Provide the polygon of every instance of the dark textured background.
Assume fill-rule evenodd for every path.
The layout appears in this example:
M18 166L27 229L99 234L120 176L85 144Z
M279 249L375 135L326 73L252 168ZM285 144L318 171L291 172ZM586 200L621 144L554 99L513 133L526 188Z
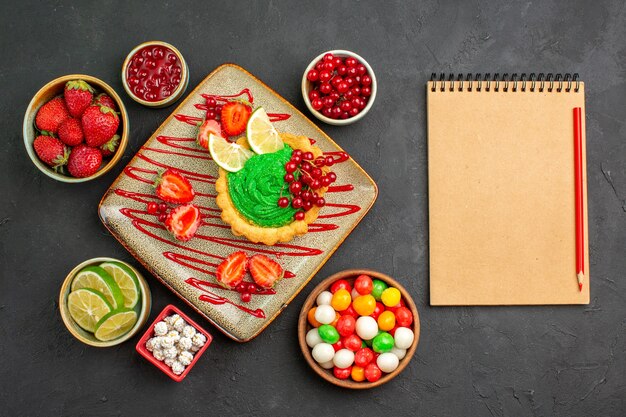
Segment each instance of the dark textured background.
M626 416L626 125L626 13L624 1L544 1L517 3L479 1L395 3L380 1L330 3L277 1L250 3L232 1L160 2L68 2L2 1L0 20L0 131L2 135L0 190L0 415L5 416L158 416L171 409L173 415L387 415L468 416ZM374 268L399 278L414 296L421 314L423 334L415 357L402 375L384 387L364 392L348 392L324 382L305 365L296 340L296 317L309 290L305 289L269 328L251 343L237 345L209 326L215 341L182 384L173 383L134 351L135 339L115 348L99 349L83 346L66 332L58 314L56 299L61 281L73 266L92 256L112 256L139 264L103 229L96 212L98 201L124 165L173 109L153 110L141 107L124 94L119 75L123 58L134 45L153 38L171 42L183 52L191 70L191 88L222 62L236 62L259 77L299 108L305 110L299 91L300 76L310 59L326 49L345 48L359 53L371 63L379 80L379 95L367 118L349 127L320 126L353 156L377 181L381 193L372 211L323 268L308 288L329 274L350 267ZM433 71L473 72L579 72L586 82L589 216L592 285L590 306L466 308L431 308L428 304L428 233L425 83ZM130 142L121 164L97 181L75 185L57 183L38 172L25 153L21 132L23 113L33 94L45 83L60 75L81 72L105 79L124 97L131 120ZM151 319L169 302L198 317L154 279L149 277L154 301Z

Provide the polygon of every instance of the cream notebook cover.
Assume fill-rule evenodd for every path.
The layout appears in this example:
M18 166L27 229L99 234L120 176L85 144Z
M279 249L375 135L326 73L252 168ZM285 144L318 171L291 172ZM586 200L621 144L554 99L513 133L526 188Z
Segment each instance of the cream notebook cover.
M443 76L427 83L430 247L430 305L500 305L589 304L589 255L588 247L584 84L575 76L533 76L529 77L495 77L500 81L486 81L478 76L452 80ZM574 134L573 110L576 106L582 108L585 277L583 291L579 290L576 275L575 231Z

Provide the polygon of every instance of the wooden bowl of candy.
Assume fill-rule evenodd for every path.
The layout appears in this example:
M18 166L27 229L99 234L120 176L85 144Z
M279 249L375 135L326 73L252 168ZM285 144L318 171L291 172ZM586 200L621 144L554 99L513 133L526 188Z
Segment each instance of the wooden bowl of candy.
M419 342L420 326L418 311L409 293L395 280L387 275L375 271L354 269L339 272L322 281L310 294L303 305L298 322L298 333L299 343L306 360L315 372L326 380L336 385L352 389L367 389L381 385L391 380L405 369L413 355Z

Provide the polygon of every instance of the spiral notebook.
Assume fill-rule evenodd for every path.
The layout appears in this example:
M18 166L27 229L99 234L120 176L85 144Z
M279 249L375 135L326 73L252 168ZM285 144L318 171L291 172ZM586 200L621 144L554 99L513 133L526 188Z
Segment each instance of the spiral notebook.
M584 239L584 263L588 266L586 168L584 116L584 85L576 75L494 75L434 75L427 84L430 248L430 305L500 305L589 304L589 270L585 271L584 285L580 292L576 276L575 185L573 108L582 108L582 158Z

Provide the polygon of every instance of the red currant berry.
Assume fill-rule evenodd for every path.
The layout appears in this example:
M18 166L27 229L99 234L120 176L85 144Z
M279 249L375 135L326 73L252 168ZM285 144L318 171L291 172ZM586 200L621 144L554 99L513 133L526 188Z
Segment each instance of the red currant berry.
M331 85L327 82L323 82L319 87L319 89L320 93L325 94L329 94L333 89Z
M158 209L159 207L159 212L166 212L168 207L166 203L160 203Z
M344 65L339 65L337 68L337 73L341 76L343 76L347 74L347 69L349 68Z
M301 197L297 197L292 200L291 204L294 209L297 209L301 208L304 202L302 198Z
M334 61L326 61L324 64L324 69L332 72L334 70L335 66Z
M331 183L332 182L329 177L325 175L326 176L321 177L321 179L320 180L323 187L328 187Z
M336 119L339 118L342 112L339 106L334 106L332 109L332 118Z
M313 69L311 69L307 74L307 78L309 81L314 82L318 80L319 74L317 70Z
M241 294L241 300L246 303L250 302L251 298L251 294L247 292L245 292Z
M347 57L345 61L345 65L349 67L357 66L358 62L355 58L351 57Z
M248 283L247 286L247 292L251 293L252 294L256 293L256 291L257 289L255 284L253 283Z
M320 188L321 186L321 181L319 179L315 179L311 182L310 187L314 190L316 190Z
M158 204L154 202L150 202L147 206L147 212L150 214L156 214L158 211Z
M213 120L217 117L217 113L213 110L208 110L206 113L206 118L209 120Z
M357 115L360 111L361 110L355 107L353 107L349 112L350 116L353 117Z
M312 194L313 195L311 191L303 191L300 196L303 200L304 201L308 201L312 198Z
M334 105L335 101L330 96L326 96L325 98L324 96L323 103L324 107L331 107Z
M360 109L361 108L361 104L362 100L360 97L354 97L351 101L351 103L352 107Z
M291 183L290 182L294 181L295 177L294 177L293 173L286 173L284 177L285 182Z
M297 168L297 164L293 162L287 162L285 165L285 169L287 173L291 173L295 172Z
M305 152L302 156L304 160L311 161L309 160L313 160L314 156L313 156L312 152Z
M323 70L323 62L321 59L317 64L316 62L315 68L318 72L322 70Z
M216 99L212 97L208 97L206 101L207 107L209 109L213 109L216 107L217 103Z
M361 95L364 97L369 97L371 94L371 87L367 86L365 86L361 88Z
M325 206L326 202L324 198L320 197L315 201L315 205L320 208Z
M308 211L313 207L313 203L310 201L304 201L303 205L303 209L306 211Z
M335 56L331 53L326 53L323 57L323 62L334 61Z
M347 73L350 77L354 77L354 76L358 75L358 70L356 66L352 66L347 69Z
M311 176L315 179L321 178L322 172L321 168L317 167L311 170Z
M311 90L309 93L309 98L311 101L316 99L320 97L320 93L319 90L315 89L316 90Z
M240 293L246 292L247 290L247 283L241 282L240 283L236 285L235 290Z
M343 97L347 100L349 101L351 99L355 96L352 90L350 90L345 93L344 93Z
M325 107L322 109L322 113L325 117L332 118L332 108L330 107Z
M294 195L298 195L301 191L302 189L302 185L300 182L296 181L297 182L292 182L289 187L290 192Z
M334 59L333 61L335 65L335 67L337 67L343 64L343 60L339 57L334 57Z
M333 183L336 181L337 177L335 173L333 172L329 172L327 175L327 176L331 181Z
M336 91L331 91L332 92L328 95L334 100L335 103L340 97L340 94Z
M215 109L215 110L218 115L222 113L221 112L223 107L223 105L217 105Z
M350 77L349 77L344 80L344 82L349 86L347 87L352 88L356 83L354 79Z
M299 221L304 219L305 215L305 213L301 211L299 211L294 214L294 219Z
M325 165L325 161L323 157L317 157L314 162L316 167L320 167L320 168L324 166Z
M344 93L348 91L350 87L349 86L347 82L344 81L340 81L336 86L337 91L340 93Z
M160 214L159 215L158 220L161 222L165 222L166 218L167 220L167 215L166 213L162 213Z
M372 83L372 78L368 75L363 75L361 78L361 85L366 86L370 86Z
M288 198L284 197L280 197L278 201L278 206L282 208L284 208L288 207L290 203Z
M361 95L361 88L358 86L354 87L353 87L351 91L352 91L355 96L357 96Z
M320 82L324 83L329 81L330 80L332 76L331 72L327 70L324 70L319 73L319 78Z
M293 149L292 156L299 156L301 157L303 153L302 150L298 149L294 150Z
M319 110L322 109L324 103L322 99L318 98L311 100L311 105L315 110Z
M301 156L293 155L292 156L290 160L290 161L295 163L298 164L301 162Z
M335 76L330 82L333 87L334 85L335 89L343 81L342 77L338 76Z
M356 68L357 70L358 75L362 76L366 74L367 70L364 64L358 64Z
M334 165L334 159L331 155L325 157L325 165L329 167Z
M352 108L352 104L349 101L345 101L340 104L341 111L347 112Z

